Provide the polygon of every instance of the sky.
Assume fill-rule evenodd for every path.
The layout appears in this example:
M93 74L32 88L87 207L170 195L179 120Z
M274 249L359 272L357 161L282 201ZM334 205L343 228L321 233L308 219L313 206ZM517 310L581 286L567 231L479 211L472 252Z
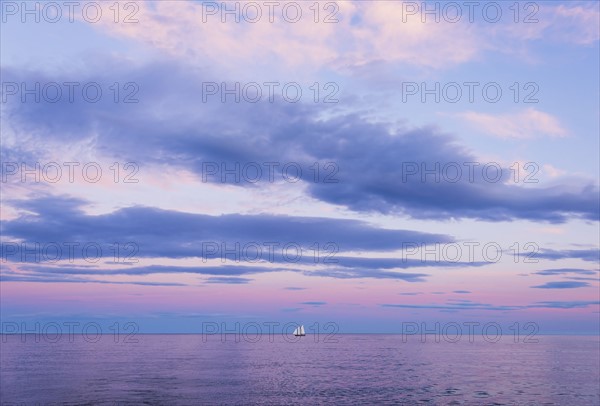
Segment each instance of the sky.
M398 333L414 322L422 329L439 329L454 323L499 326L506 334L531 328L542 334L598 334L600 326L599 65L600 7L597 1L483 2L322 1L242 2L157 1L137 2L1 2L1 238L0 309L4 332L11 328L39 330L52 323L96 323L106 331L115 323L134 323L141 333L201 333L208 323L234 331L248 325L299 323L349 333Z

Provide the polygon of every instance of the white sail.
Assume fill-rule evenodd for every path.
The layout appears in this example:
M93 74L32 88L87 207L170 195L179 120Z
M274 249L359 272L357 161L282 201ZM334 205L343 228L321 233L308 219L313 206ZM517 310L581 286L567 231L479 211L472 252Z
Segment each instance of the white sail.
M296 328L293 333L295 337L296 336L305 336L305 332L304 327L305 326L301 325L297 327Z

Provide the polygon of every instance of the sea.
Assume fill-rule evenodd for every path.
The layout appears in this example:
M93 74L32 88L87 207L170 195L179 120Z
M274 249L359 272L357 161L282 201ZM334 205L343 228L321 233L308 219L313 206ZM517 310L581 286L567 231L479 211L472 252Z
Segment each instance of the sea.
M480 339L437 342L435 337L367 334L338 334L332 339L309 335L292 340L281 335L267 335L241 338L237 335L209 336L198 334L139 334L134 337L105 335L98 340L77 335L55 339L33 335L2 335L0 357L0 405L387 405L600 405L600 340L598 336L536 336L537 342L524 342L505 337L496 342Z

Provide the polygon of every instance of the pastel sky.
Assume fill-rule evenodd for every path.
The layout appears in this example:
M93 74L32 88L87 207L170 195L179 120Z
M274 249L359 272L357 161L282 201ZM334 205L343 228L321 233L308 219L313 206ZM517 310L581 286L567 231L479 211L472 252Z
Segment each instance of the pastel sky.
M2 85L1 121L1 314L3 322L137 322L142 332L199 332L203 322L337 323L341 332L400 332L402 323L495 322L506 328L516 323L535 322L543 333L598 334L600 326L599 74L600 5L597 1L481 2L471 11L464 2L426 15L437 3L390 1L282 2L270 14L266 2L201 1L81 2L74 10L49 8L46 3L1 2L1 51ZM277 84L270 99L269 83Z

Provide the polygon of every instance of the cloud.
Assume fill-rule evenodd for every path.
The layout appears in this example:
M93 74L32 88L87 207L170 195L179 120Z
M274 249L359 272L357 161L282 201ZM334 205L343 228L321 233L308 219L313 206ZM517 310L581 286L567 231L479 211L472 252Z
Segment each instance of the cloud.
M507 305L495 305L469 302L441 304L421 304L417 305L413 304L381 304L380 307L415 309L454 310L452 311L470 310L510 311L537 308L568 309L581 308L585 308L596 305L600 305L600 301L542 301L527 305L517 305L513 306Z
M136 281L111 281L92 279L67 277L61 276L54 276L48 277L47 275L39 274L29 275L31 274L20 274L14 273L8 274L4 273L0 275L0 281L5 282L24 282L47 283L94 283L103 284L126 285L157 286L187 286L187 284L170 282Z
M543 6L532 3L526 6L527 10L521 20L529 19L530 23L513 24L497 27L498 39L506 44L511 44L510 37L528 41L546 41L553 44L569 44L583 46L591 46L600 39L600 11L594 2L568 2L554 6L551 2L543 3Z
M35 200L13 202L18 208L28 211L13 220L4 220L0 223L5 237L24 241L30 250L35 243L44 244L58 243L62 253L64 242L77 242L82 246L89 243L100 244L102 251L111 256L110 246L116 241L135 244L139 249L135 254L135 258L154 257L179 258L193 257L202 258L224 258L231 261L240 260L250 260L272 262L290 262L288 258L296 256L297 246L309 251L302 256L304 263L314 263L314 243L320 244L323 257L316 258L321 262L325 261L325 254L336 260L338 251L391 251L401 249L407 241L423 244L453 241L452 237L406 230L379 229L359 220L336 219L317 217L298 217L266 215L241 215L237 214L216 216L188 213L144 207L131 207L100 215L87 215L80 209L85 203L77 199L62 197L48 197ZM2 246L4 259L18 261L23 258L23 245L4 242ZM344 266L364 266L370 260L339 257ZM373 259L373 266L385 266L384 261ZM80 257L83 251L80 247L73 252ZM226 256L226 249L237 251ZM63 252L62 258L67 258L67 252ZM401 261L397 261L397 266L401 266Z
M531 288L554 289L566 289L586 287L590 286L589 283L584 282L568 281L558 281L554 282L548 282L542 285L531 286Z
M262 6L263 19L250 24L243 18L236 24L231 15L224 21L219 9L215 16L207 14L203 3L141 3L138 14L141 24L98 24L112 34L138 41L194 65L210 64L230 74L241 74L241 66L253 73L267 66L278 74L285 68L314 72L326 68L340 70L348 66L360 66L374 61L399 62L425 68L443 68L471 61L485 46L480 34L469 22L439 24L432 20L423 24L418 14L404 20L403 2L344 2L331 3L322 10L319 23L314 23L314 12L308 3L300 2L302 18L294 23L284 22L282 5L277 6L270 23L266 6ZM233 9L234 4L224 4L224 8ZM330 15L330 24L322 21Z
M512 114L496 115L481 113L470 111L457 114L458 117L466 120L482 131L501 138L508 138L523 139L543 137L563 137L567 135L567 132L556 118L548 114L532 108L530 108L520 112Z
M353 269L326 269L324 270L319 270L305 271L303 275L346 279L368 278L385 279L392 279L401 280L409 282L423 282L425 277L429 276L428 274L418 273L409 273L371 269L367 270L361 269L351 270Z
M400 272L377 269L350 268L344 269L319 269L299 271L292 266L288 267L238 266L229 265L194 267L190 266L162 266L156 265L137 267L130 267L111 269L103 268L73 267L26 265L20 269L43 282L43 278L54 279L63 275L81 275L85 276L96 275L105 275L109 276L126 275L179 274L215 275L215 281L226 281L233 277L265 273L282 272L301 272L304 276L317 277L326 277L342 279L359 279L366 278L403 280L409 282L423 282L429 274ZM287 290L300 290L305 288L295 288Z
M232 284L245 284L249 283L252 279L237 277L211 277L206 279L206 283Z
M545 301L541 302L537 302L527 307L532 308L543 308L562 309L585 308L596 305L600 305L600 301Z
M322 306L326 304L327 304L327 302L321 301L309 301L305 302L301 302L300 304L306 305L317 306Z
M308 288L300 287L285 287L284 290L298 291L302 290L306 290Z
M598 278L584 277L567 277L564 279L575 280L592 281L598 282L600 281Z
M453 293L462 294L470 294L471 292L472 291L462 290L457 290L453 291Z
M274 176L281 184L285 165L292 162L302 173L296 186L306 195L319 201L361 212L409 216L414 218L439 220L468 218L489 221L509 221L519 219L561 223L573 218L597 221L600 217L598 185L591 180L547 187L528 188L508 183L511 171L499 165L484 173L485 162L479 162L475 155L459 143L457 138L432 127L397 127L391 123L370 121L364 113L343 113L334 106L286 102L278 97L274 102L242 103L221 103L219 99L202 103L203 81L178 65L161 63L135 68L112 69L118 61L103 69L95 65L94 72L110 72L113 76L103 73L88 73L87 79L101 83L113 83L116 77L124 76L139 84L141 103L124 106L105 100L95 103L23 103L13 98L4 104L3 127L9 128L15 141L6 148L16 148L23 136L50 151L75 141L88 140L95 150L125 162L142 162L149 167L163 165L195 173L197 181L209 182L216 186L236 186L252 190L269 179L269 171L264 163L275 162ZM219 173L212 175L206 166L216 164L230 168L255 164L262 168L262 175L256 184ZM6 67L4 75L7 81L24 82L69 82L68 77ZM531 110L524 116L527 122L535 122L535 128L552 133L554 127L544 114ZM155 105L149 100L160 100L171 107L157 116ZM330 169L322 170L315 182L314 162ZM507 127L503 117L501 129Z
M579 5L575 6L562 4L554 8L555 19L560 27L560 32L554 34L563 40L568 40L580 45L591 45L600 40L600 11L597 6L593 4L585 5Z
M598 274L599 270L592 270L576 268L560 268L556 269L547 269L536 272L534 274L550 276L561 275L568 275L572 274L583 275L594 275Z
M313 23L314 13L309 3L300 2L302 17L297 23L286 23L283 18L281 5L276 6L272 22L266 17L271 15L263 4L261 20L250 23L242 16L239 22L234 22L234 16L222 16L222 9L233 9L235 4L215 2L219 6L214 15L207 13L205 2L141 3L136 14L141 24L111 24L103 20L96 27L108 31L110 35L133 40L176 58L194 66L211 65L229 75L260 74L262 69L279 76L287 71L311 73L326 69L336 72L346 72L345 68L360 67L381 61L388 64L402 64L423 69L446 69L481 58L483 53L490 50L508 51L521 46L524 41L542 39L588 46L598 40L598 10L595 6L563 5L555 7L546 4L533 10L529 7L522 11L521 20L531 16L537 23L514 24L511 17L492 24L483 20L480 12L476 14L476 22L469 22L469 12L464 5L458 5L462 17L459 22L437 21L430 15L424 23L420 12L411 15L407 7L422 8L422 2L384 2L344 1L325 4L318 23ZM500 11L506 16L514 14L505 4ZM327 14L331 16L330 23L322 23Z
M166 274L178 274L183 273L205 275L213 275L227 279L227 277L273 272L285 270L291 271L287 269L253 266L238 266L226 265L201 267L185 266L170 266L152 265L150 266L118 268L114 269L100 268L83 268L71 267L25 266L21 268L26 271L35 273L41 275L139 275Z
M449 310L480 310L503 311L518 310L520 306L501 306L470 302L457 302L444 305L433 304L429 305L399 304L383 304L379 306L383 307L413 309L426 309Z
M433 266L440 267L459 267L463 268L484 266L490 263L483 261L476 262L452 261L442 260L438 258L427 260L402 257L400 258L376 258L354 257L336 257L331 258L336 266L347 268L383 269L401 268L402 269Z
M546 259L550 260L571 259L580 259L584 261L597 262L600 260L600 250L593 248L595 249L569 250L563 250L543 249L536 253L531 256L534 258ZM527 254L521 253L520 256L527 256L532 254Z

